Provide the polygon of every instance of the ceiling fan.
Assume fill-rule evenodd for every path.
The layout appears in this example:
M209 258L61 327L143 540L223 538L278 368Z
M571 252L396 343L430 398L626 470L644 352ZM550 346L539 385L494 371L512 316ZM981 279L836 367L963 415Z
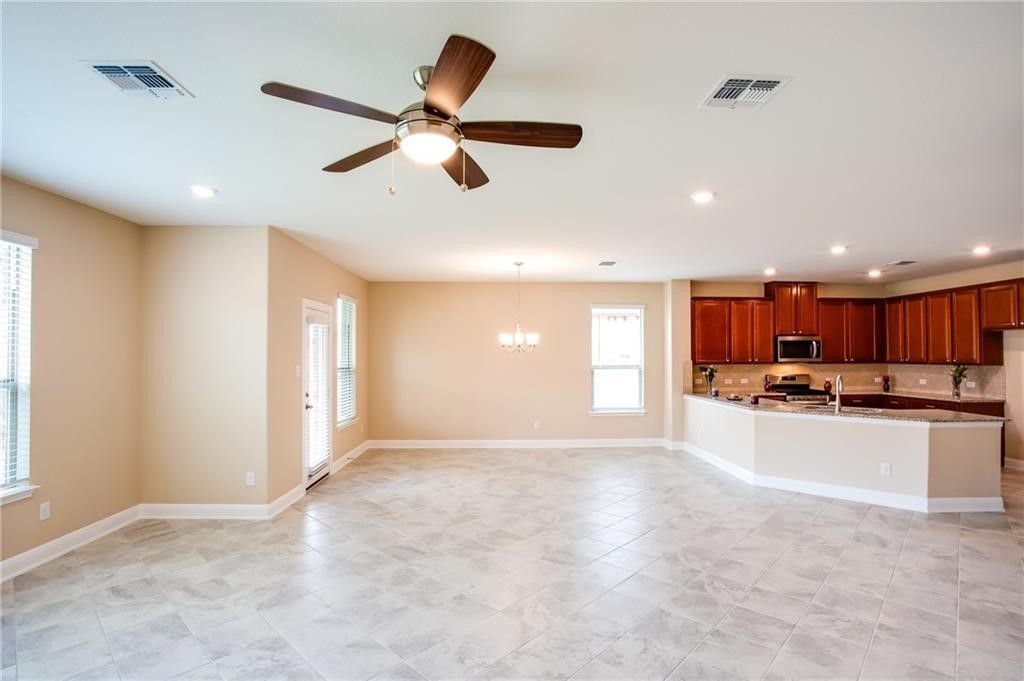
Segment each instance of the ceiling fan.
M414 81L425 93L423 100L410 105L397 115L336 97L277 82L267 82L260 87L263 93L296 102L394 125L394 135L387 140L334 162L322 169L329 172L347 172L392 152L397 146L412 160L425 164L440 164L463 191L480 187L489 181L481 167L460 147L463 139L513 145L556 148L574 148L582 138L582 127L576 124L506 121L462 122L456 113L479 85L495 58L495 53L485 46L467 37L452 35L448 39L434 66L421 66L414 70Z

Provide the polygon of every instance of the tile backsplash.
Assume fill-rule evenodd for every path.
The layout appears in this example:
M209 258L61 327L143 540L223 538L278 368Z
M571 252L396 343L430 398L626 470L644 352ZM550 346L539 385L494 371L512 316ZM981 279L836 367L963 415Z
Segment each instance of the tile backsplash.
M715 365L719 371L714 382L722 394L736 393L743 395L763 391L764 374L810 373L812 387L822 388L826 379L834 381L836 374L842 373L846 392L881 392L883 375L887 373L891 376L891 391L896 392L908 392L947 397L951 396L950 367L942 365L866 364L814 364ZM1005 371L1003 366L970 366L962 388L962 396L1005 399ZM694 380L693 389L695 393L706 392L706 387L698 365L694 365L693 372Z

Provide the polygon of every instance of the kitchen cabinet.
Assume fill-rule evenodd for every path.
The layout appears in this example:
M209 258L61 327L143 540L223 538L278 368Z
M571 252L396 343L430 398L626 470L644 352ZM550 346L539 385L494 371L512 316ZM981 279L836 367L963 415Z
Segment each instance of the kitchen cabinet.
M928 363L949 363L953 360L952 343L952 311L951 294L947 292L926 294L927 323L926 342L927 351L926 356Z
M885 301L885 361L892 363L904 361L905 353L905 326L904 301L898 299Z
M979 291L975 289L953 291L952 295L952 339L953 359L954 363L971 364L982 364L982 353L979 300Z
M848 362L847 355L848 318L845 301L823 300L819 302L819 332L821 339L821 361L828 363Z
M774 344L773 306L771 301L763 299L693 299L692 304L692 354L694 363L769 363L773 362Z
M819 331L818 313L817 284L806 282L771 282L765 285L766 296L774 301L775 317L775 332L779 335L817 335Z
M819 331L822 341L822 362L881 362L881 353L879 348L880 326L879 304L873 300L839 300L828 299L819 301L818 310Z
M1013 329L1022 324L1020 295L1024 288L1024 284L1016 282L994 284L980 287L980 308L981 326L983 330L990 330Z
M774 306L771 300L755 299L752 303L753 363L770 363L774 361L775 343L774 316Z
M927 337L928 337L926 300L924 296L917 296L904 299L904 350L903 361L910 363L926 363L928 359Z
M707 364L716 363L728 363L730 358L729 348L730 340L730 301L721 299L692 300L692 350L694 362Z

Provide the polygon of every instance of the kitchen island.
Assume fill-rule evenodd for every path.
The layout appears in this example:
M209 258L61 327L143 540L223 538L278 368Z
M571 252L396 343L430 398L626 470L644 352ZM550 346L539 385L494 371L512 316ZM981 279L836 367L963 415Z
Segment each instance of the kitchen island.
M762 400L757 405L698 395L684 395L684 449L754 485L926 512L1002 511L1000 459L1001 435L1004 418L938 409L896 409L845 407L837 414L829 407Z

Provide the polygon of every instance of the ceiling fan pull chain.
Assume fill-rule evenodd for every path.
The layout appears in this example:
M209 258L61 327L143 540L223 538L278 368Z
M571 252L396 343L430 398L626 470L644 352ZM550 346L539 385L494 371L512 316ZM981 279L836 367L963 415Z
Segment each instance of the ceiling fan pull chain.
M395 196L397 192L395 185L395 163L396 141L394 138L392 141L391 166L391 182L387 189L389 196Z
M468 186L466 182L466 154L464 150L460 146L460 150L462 154L462 182L460 185L460 190L465 193L468 189Z

